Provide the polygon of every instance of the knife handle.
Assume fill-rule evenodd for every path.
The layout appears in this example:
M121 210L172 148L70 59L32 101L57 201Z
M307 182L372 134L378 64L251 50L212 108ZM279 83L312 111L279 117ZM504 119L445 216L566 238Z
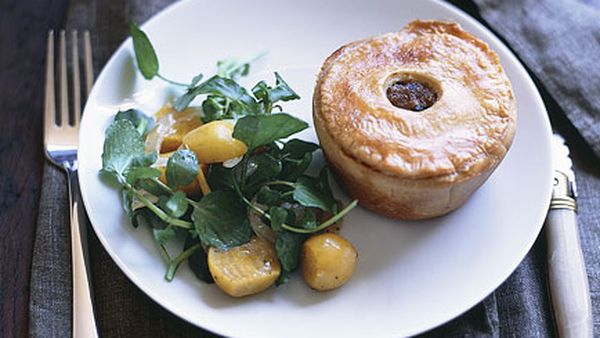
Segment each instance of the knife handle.
M591 302L590 298L588 280L580 244L576 215L574 208L560 206L549 211L545 226L548 245L547 249L550 290L557 327L559 337L565 338L570 337L593 337Z

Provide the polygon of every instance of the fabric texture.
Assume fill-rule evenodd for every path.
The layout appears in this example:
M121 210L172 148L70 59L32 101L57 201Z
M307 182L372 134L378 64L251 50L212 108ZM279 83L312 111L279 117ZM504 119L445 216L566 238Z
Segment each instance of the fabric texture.
M550 1L532 0L519 1L475 0L480 10L481 15L493 28L496 32L509 42L510 47L517 53L519 57L540 80L597 155L600 156L600 129L598 125L600 117L600 83L597 79L599 69L596 56L600 55L600 0L554 0Z
M476 0L482 17L513 49L538 81L555 128L564 135L571 147L579 191L579 222L582 244L587 267L595 319L595 332L600 332L600 259L595 252L600 245L600 215L597 211L600 206L600 116L600 65L595 63L595 57L600 54L600 15L596 1L555 0L541 1L504 1ZM45 169L31 277L30 335L34 337L66 337L71 329L71 292L68 213L65 177L59 169L48 165ZM544 337L555 335L546 279L546 247L543 231L532 249L514 273L492 294L465 314L423 335L435 337L499 337L503 336ZM90 231L90 255L98 329L103 337L205 337L215 336L176 317L155 303L125 277L105 251L94 234ZM167 0L134 0L118 1L72 0L68 15L67 28L84 28L92 31L96 74L128 33L127 24L131 19L141 23L171 2ZM471 2L455 1L465 8L476 8Z

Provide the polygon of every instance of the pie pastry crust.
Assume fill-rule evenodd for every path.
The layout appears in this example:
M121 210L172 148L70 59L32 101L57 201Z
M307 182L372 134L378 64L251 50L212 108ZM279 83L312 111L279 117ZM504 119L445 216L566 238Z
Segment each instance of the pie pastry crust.
M516 127L516 105L511 85L500 63L497 55L487 44L465 31L456 23L417 20L410 23L399 32L386 34L350 43L341 47L326 59L318 77L313 100L313 116L317 133L326 157L334 170L342 180L349 194L358 200L361 205L386 216L403 219L423 219L443 215L459 207L489 176L505 156L513 140ZM438 99L431 107L419 112L399 108L391 104L386 95L386 90L394 81L415 80L428 85L437 92Z

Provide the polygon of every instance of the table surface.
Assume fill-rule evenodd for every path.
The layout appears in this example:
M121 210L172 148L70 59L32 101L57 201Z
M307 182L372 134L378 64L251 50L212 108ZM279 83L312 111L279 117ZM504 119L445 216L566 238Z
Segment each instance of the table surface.
M68 0L34 0L22 1L0 0L0 121L0 167L7 173L0 180L0 337L27 337L28 329L29 285L31 261L42 176L43 160L42 133L43 79L45 60L45 42L47 30L54 27L61 27L65 18Z
M28 334L30 275L31 262L43 168L42 119L46 32L49 28L63 27L68 4L68 0L30 0L22 1L0 0L0 84L0 162L0 166L7 174L0 179L0 286L0 337L22 337ZM564 134L574 149L574 159L585 167L594 168L594 157L568 121L561 115L553 114L557 104L542 90L542 95L549 110L553 125ZM466 9L473 14L474 7Z

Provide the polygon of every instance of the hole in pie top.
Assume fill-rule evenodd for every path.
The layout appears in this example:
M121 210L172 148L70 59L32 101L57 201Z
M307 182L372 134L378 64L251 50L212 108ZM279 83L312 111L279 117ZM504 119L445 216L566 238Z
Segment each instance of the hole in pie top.
M432 106L438 99L437 91L427 83L413 79L407 79L394 82L387 88L386 93L388 100L396 107L417 112L422 111Z

